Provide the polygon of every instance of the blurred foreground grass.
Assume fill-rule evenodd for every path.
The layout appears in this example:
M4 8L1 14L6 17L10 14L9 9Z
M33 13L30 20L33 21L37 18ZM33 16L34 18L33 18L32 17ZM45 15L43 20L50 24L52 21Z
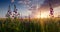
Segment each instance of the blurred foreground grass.
M22 19L24 20L20 19L13 19L7 18L9 19L0 19L0 32L60 32L60 18L48 19L49 18L45 19L29 19L31 20L27 19Z

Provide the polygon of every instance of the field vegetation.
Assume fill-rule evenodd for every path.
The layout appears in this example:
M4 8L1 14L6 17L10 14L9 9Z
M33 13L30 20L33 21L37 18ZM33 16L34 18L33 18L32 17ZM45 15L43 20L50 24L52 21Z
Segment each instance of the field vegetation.
M60 32L60 18L49 18L37 19L16 19L6 18L8 19L2 18L4 19L0 19L0 32Z

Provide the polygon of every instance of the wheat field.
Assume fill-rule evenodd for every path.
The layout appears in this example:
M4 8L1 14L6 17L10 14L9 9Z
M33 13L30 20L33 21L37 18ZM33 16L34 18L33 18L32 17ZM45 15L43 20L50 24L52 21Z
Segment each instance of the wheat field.
M54 19L50 18L48 18L44 19L46 18L40 19L29 19L31 20L27 19L16 19L6 18L8 19L3 18L1 19L0 20L0 32L60 32L60 18L52 18Z

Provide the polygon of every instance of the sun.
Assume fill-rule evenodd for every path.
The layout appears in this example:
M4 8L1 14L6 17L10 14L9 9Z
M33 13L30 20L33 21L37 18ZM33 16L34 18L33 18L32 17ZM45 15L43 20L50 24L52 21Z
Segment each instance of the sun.
M41 13L41 15L38 13L36 16L36 18L49 18L48 14L49 15L50 14L45 13Z
M47 16L43 15L39 16L41 15L37 15L37 18L47 18Z
M42 16L38 15L37 14L36 18L40 18Z

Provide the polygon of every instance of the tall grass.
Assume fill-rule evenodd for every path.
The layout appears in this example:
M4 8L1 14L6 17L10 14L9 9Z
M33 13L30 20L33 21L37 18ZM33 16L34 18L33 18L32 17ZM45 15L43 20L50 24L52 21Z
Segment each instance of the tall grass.
M60 32L60 19L59 18L51 19L40 19L42 20L34 19L31 20L27 19L22 20L18 19L13 19L9 18L7 19L0 19L0 32ZM42 22L44 23L41 23Z

